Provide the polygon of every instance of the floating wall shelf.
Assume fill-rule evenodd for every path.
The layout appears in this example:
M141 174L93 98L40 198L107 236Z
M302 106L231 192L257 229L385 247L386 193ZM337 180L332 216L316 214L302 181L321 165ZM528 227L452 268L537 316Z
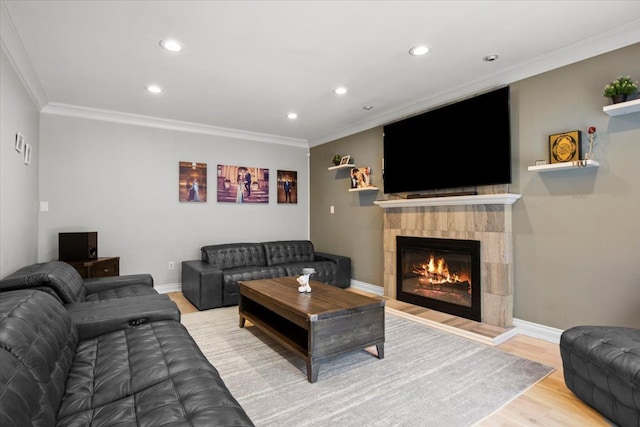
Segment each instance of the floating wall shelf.
M368 191L377 191L380 189L376 187L366 187L364 188L355 188L349 189L349 192L353 192Z
M353 164L342 164L344 165L340 165L329 167L328 166L328 170L337 170L339 169L352 168L356 166Z
M616 116L640 112L640 98L620 103L609 105L603 107L603 112L610 116Z
M543 172L555 170L577 169L586 168L596 168L599 166L599 162L592 160L582 160L580 161L559 163L542 165L536 166L529 166L527 171L532 171Z

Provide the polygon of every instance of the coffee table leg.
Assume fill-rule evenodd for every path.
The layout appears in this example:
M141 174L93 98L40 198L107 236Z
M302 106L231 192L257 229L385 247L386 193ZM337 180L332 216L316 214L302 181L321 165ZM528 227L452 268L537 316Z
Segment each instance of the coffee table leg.
M379 359L383 359L384 357L384 343L382 343L376 345L378 357Z
M245 326L245 318L242 316L240 316L239 319L239 327L242 328Z
M312 383L316 382L317 380L319 368L319 364L317 363L314 364L313 361L310 360L306 362L308 380L311 384Z

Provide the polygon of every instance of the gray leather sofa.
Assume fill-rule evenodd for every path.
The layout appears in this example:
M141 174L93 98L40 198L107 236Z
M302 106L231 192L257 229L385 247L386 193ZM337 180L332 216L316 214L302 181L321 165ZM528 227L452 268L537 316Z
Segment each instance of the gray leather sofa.
M154 426L253 426L252 421L225 385L217 370L208 361L179 320L179 312L173 302L160 303L135 297L105 302L100 301L83 303L71 312L49 293L33 289L0 292L0 426L87 426L91 425ZM113 306L106 311L94 310L109 305ZM85 329L81 336L78 327L79 323Z
M620 427L640 427L640 329L611 326L576 326L563 331L560 341L560 349L566 386L578 397Z
M342 288L350 287L351 276L351 261L349 257L319 252L316 252L312 242L307 240L283 240L255 243L237 243L210 245L201 247L201 260L182 261L182 291L186 298L200 310L239 304L239 290L238 281L301 275L303 268L312 267L316 272L310 279Z

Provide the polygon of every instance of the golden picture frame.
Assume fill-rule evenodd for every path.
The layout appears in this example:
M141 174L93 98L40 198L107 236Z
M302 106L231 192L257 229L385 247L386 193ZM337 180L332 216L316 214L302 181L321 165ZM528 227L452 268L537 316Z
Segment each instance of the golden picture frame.
M549 155L551 164L578 161L581 157L581 136L582 132L578 130L549 135Z

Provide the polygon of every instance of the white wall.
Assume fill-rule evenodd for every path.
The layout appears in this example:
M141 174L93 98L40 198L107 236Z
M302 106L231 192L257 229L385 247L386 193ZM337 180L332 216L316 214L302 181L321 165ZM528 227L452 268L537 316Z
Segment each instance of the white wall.
M38 216L38 195L39 131L38 122L40 113L11 65L9 58L2 49L0 55L0 231L0 277L6 276L24 265L37 262ZM17 131L25 136L25 142L32 145L31 165L26 166L24 162L24 155L15 151L15 138Z
M158 285L181 282L180 261L199 259L201 245L218 243L308 238L308 167L307 148L294 146L167 130L42 113L41 130L40 200L49 202L49 212L41 214L39 240L39 261L57 259L58 233L72 231L98 231L98 256L120 256L120 274L151 273ZM269 204L253 204L217 203L216 198L217 164L268 168L270 173ZM178 202L178 177L180 161L207 163L208 202L204 203ZM276 198L277 170L298 171L298 204L278 204ZM168 270L169 261L175 261L175 271Z

